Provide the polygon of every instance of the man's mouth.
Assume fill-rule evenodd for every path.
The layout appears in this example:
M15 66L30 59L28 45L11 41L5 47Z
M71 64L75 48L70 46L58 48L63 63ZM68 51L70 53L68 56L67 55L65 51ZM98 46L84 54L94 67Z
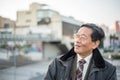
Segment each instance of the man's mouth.
M82 47L79 45L74 45L77 47Z

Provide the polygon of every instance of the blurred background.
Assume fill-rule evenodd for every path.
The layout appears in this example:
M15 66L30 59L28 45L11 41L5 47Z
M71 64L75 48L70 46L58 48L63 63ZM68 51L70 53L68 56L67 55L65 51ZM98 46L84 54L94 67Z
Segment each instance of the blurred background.
M99 48L104 58L111 63L117 67L117 76L118 80L120 79L120 4L120 0L99 0L101 1L95 0L19 0L21 1L15 0L1 0L0 3L0 80L43 80L49 65L52 60L56 57L69 51L73 46L74 42L73 38L73 34L76 33L80 26L85 23L94 23L98 25L103 29L105 33L105 37L104 41L100 44Z

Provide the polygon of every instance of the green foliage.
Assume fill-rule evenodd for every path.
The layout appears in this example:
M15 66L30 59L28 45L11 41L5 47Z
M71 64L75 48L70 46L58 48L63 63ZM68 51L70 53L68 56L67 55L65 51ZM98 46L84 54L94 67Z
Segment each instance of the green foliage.
M104 48L104 44L102 40L99 46L99 48Z
M0 47L3 48L7 48L8 45L6 44L2 44Z
M112 59L120 59L120 55L119 55L115 54L117 55L112 55Z
M26 44L22 47L31 47L31 44Z
M13 47L18 48L20 49L21 47L22 46L17 44Z

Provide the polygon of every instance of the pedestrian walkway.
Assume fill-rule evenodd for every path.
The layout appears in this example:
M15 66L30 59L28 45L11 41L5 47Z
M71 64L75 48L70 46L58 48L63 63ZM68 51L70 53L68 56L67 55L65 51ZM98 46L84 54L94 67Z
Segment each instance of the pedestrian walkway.
M47 71L48 67L48 66L51 62L51 60L44 60L39 62L26 65L24 65L17 67L13 66L5 69L0 69L0 80L44 80L44 77ZM118 80L120 80L120 65L119 61L112 61L111 63L115 65L117 69L117 76Z
M14 65L12 62L6 60L0 59L0 70L3 69L8 68Z
M117 70L117 80L120 80L120 66L116 66Z
M46 73L48 66L50 62L51 61L46 60L45 61L41 61L38 63L31 64L19 67L13 67L5 69L1 69L0 72L0 80L39 80L37 79L42 80L43 80L44 77Z
M0 59L0 69L3 69L15 66L17 67L30 64L38 62L39 61L34 62L36 61L26 60L15 60L17 61L11 60L11 61Z

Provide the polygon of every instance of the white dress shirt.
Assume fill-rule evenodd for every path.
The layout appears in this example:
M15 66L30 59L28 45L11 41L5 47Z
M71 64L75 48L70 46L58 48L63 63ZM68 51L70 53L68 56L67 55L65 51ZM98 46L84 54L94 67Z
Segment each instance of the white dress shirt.
M92 55L91 53L90 55L83 59L87 62L84 64L83 70L82 79L83 80L84 80L85 76L86 73L91 59ZM80 55L78 53L77 56L77 69L79 66L79 61L82 59Z

